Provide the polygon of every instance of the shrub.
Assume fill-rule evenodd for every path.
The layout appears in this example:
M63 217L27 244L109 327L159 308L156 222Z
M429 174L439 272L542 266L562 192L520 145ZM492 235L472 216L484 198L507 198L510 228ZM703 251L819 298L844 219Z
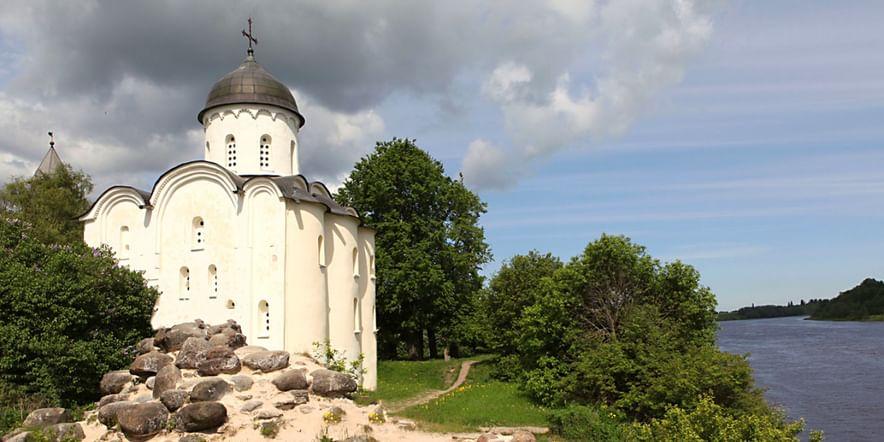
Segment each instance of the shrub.
M653 420L646 424L635 424L628 430L630 440L647 441L679 442L686 441L739 441L760 440L773 442L780 441L798 441L797 437L804 427L804 421L787 423L779 411L771 411L746 415L735 415L717 404L708 395L698 399L698 405L691 412L674 406L668 410L663 418ZM810 436L811 440L821 440L821 433L812 432Z
M132 358L123 349L151 332L150 320L158 292L148 287L140 274L118 266L109 248L93 249L82 243L48 245L36 240L30 225L14 218L2 217L0 221L0 382L19 388L26 394L39 394L51 402L66 405L94 400L98 395L98 382L105 372L125 366Z
M624 432L623 416L613 410L606 407L597 407L576 405L562 409L551 411L548 416L549 424L551 431L567 440L580 441L588 441L592 440L603 441L618 441L623 440Z

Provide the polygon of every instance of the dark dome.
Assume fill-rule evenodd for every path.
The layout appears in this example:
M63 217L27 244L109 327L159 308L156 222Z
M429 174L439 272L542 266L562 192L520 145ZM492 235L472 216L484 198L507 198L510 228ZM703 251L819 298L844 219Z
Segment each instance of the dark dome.
M296 102L289 89L274 77L255 61L254 56L249 55L238 68L224 76L215 83L209 92L204 109L198 113L198 121L203 125L203 116L209 109L218 106L232 104L262 104L271 105L286 109L294 113L300 120L299 127L303 127L305 120L299 112Z

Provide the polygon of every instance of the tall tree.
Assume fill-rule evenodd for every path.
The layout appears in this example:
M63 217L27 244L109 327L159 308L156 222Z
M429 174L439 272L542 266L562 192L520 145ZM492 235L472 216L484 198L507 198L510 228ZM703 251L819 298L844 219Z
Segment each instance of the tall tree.
M91 178L82 171L74 170L65 163L48 173L40 173L28 178L18 177L5 184L0 191L0 213L15 217L30 224L34 235L42 242L68 244L83 241L83 228L77 217L88 209L90 203L86 197L93 189Z
M409 358L422 358L425 334L431 355L435 358L439 343L452 344L457 340L455 323L475 304L470 300L481 287L480 266L490 260L490 252L477 219L486 211L486 205L460 182L445 175L443 165L414 144L413 140L395 138L388 142L378 143L374 152L360 160L336 196L339 202L353 207L362 214L365 223L376 230L377 297L380 347L383 357L397 356L399 342L406 341Z

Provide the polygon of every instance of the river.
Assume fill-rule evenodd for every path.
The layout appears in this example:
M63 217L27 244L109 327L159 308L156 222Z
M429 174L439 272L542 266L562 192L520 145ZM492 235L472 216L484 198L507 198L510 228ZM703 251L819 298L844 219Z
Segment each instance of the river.
M766 389L765 396L769 402L783 407L791 419L803 417L809 429L823 429L826 441L861 441L884 440L884 322L847 322L809 321L799 317L720 322L718 345L724 351L740 354L750 353L749 361L754 371L757 384Z

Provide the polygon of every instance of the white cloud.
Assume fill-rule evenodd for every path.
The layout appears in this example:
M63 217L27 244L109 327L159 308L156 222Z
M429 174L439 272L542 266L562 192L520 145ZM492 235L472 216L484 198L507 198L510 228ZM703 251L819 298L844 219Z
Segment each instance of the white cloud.
M356 161L369 152L384 134L385 128L384 120L374 109L352 112L337 112L329 109L316 102L305 94L294 91L302 109L309 109L310 122L302 130L299 140L301 148L300 159L302 173L310 180L320 180L333 189L340 185L349 173Z
M468 151L463 166L465 170L492 170L545 158L559 150L578 143L619 135L626 131L633 121L652 106L654 98L663 90L682 80L687 62L704 47L712 32L711 18L693 0L626 0L601 3L597 14L587 26L596 30L590 37L602 47L602 58L605 68L593 85L580 84L576 91L568 71L562 72L546 94L530 93L525 90L542 90L543 84L535 84L533 72L543 66L505 62L498 65L488 77L483 90L486 96L500 106L507 130L514 144L508 154L488 155ZM517 182L521 174L498 171L498 175L510 177L508 181L470 181L476 187L502 188ZM495 161L507 157L506 165ZM488 149L480 144L470 149Z

